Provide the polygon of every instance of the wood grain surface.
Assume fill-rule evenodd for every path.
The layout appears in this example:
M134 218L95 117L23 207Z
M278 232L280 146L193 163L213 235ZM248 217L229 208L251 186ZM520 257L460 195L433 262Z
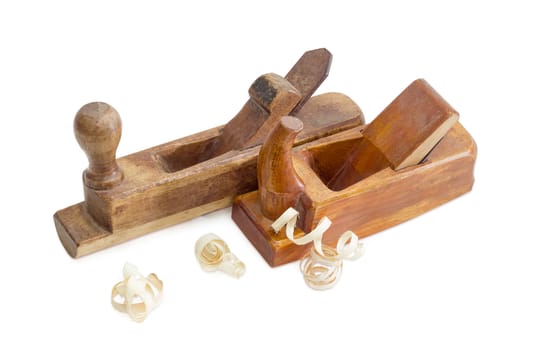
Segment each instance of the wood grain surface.
M433 148L459 118L458 114L423 78L413 82L364 129L362 140L347 158L346 163L330 181L329 186L335 190L340 190L375 173L388 166L395 170L418 164Z
M223 127L217 127L120 158L116 160L114 150L105 156L106 169L113 169L121 174L121 181L114 181L109 185L106 177L101 178L106 184L105 188L95 186L93 182L84 184L85 201L58 211L53 217L61 241L69 254L74 257L79 257L142 235L230 205L235 196L255 190L257 186L257 159L260 146L230 151L215 157L209 156L212 146L222 134ZM302 121L303 129L295 141L297 145L313 141L362 124L363 117L359 107L344 94L328 93L311 98L295 116ZM95 169L95 154L107 140L84 144L90 163L88 169ZM97 117L89 129L100 126L108 131L98 131L103 134L114 134L117 130L114 123L102 123ZM100 111L113 110L99 102ZM105 113L103 120L110 118Z
M397 171L388 167L369 177L341 191L332 191L324 181L330 177L334 163L339 163L336 158L350 154L354 143L363 138L357 128L322 139L320 143L305 145L295 153L293 159L296 172L303 182L305 188L296 207L299 212L298 229L295 235L299 237L312 230L323 216L327 216L332 222L332 226L324 235L324 244L334 245L341 234L348 230L352 230L361 238L371 235L420 215L471 190L474 180L473 174L477 151L474 141L462 125L457 122L429 155L424 163ZM277 234L270 227L273 221L264 216L261 208L259 192L255 191L237 197L233 206L232 217L242 231L268 263L272 266L276 266L300 259L308 250L310 246L297 246L287 239L284 230Z

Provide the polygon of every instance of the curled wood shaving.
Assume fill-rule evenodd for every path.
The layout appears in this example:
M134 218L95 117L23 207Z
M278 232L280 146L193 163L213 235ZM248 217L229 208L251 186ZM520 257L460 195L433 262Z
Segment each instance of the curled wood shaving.
M279 232L286 225L286 236L294 243L298 245L303 245L314 242L309 254L303 257L300 262L300 269L303 274L306 284L311 288L320 290L332 288L337 282L341 274L344 259L351 260L355 260L361 257L364 253L364 248L361 242L358 241L358 237L351 231L347 231L338 239L336 249L322 244L322 240L323 234L327 231L331 224L331 222L327 217L323 217L312 231L302 237L298 238L294 236L298 213L295 209L289 208L276 220L273 222L272 227L275 232Z
M210 233L199 238L195 246L195 254L203 270L210 272L219 270L236 278L240 278L245 272L245 264L238 259L229 249L227 244L221 238L214 234Z
M111 299L113 307L120 312L126 312L134 321L139 322L144 321L148 314L158 306L161 300L163 287L163 283L154 273L150 274L146 277L142 276L137 267L129 263L125 263L123 270L124 280L116 284L112 289L112 295Z

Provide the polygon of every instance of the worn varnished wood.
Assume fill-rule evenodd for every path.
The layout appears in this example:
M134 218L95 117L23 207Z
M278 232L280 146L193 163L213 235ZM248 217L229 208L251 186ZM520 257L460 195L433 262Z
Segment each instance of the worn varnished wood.
M284 78L288 81L302 94L302 98L290 114L291 115L296 115L321 84L327 77L329 73L332 60L332 54L325 48L318 49L305 52L287 74Z
M352 142L361 139L362 135L355 129L322 140L321 144L314 145L310 144L294 156L294 166L298 175L303 179L306 195L302 196L297 208L300 213L297 236L301 235L316 226L322 216L328 216L333 223L324 236L324 243L334 245L339 236L347 230L352 230L361 238L376 233L410 219L457 197L471 190L473 183L473 171L476 155L476 147L471 137L458 122L453 127L429 155L424 163L398 171L388 167L369 177L341 191L334 191L328 188L324 181L332 175L328 173L332 158L347 156L352 150ZM295 245L286 238L284 230L276 235L270 227L272 221L264 216L261 209L258 190L237 197L232 209L232 217L247 237L272 267L300 259L311 247ZM327 173L316 173L313 169L327 169ZM336 157L328 149L336 149Z
M473 171L476 155L476 147L472 138L457 121L457 113L424 82L418 81L410 86L419 91L407 100L407 89L400 96L405 100L399 116L409 121L407 125L398 124L398 120L388 121L394 113L391 106L386 109L388 118L382 117L377 123L355 128L324 138L320 142L303 145L293 153L273 162L275 158L265 160L271 168L285 167L292 177L300 179L304 188L301 192L292 194L297 200L295 207L299 212L297 237L311 231L325 215L334 223L324 237L324 243L333 245L343 232L351 229L360 237L365 237L417 216L470 190L473 184ZM270 265L275 266L299 259L308 251L309 247L295 245L286 238L284 231L277 234L269 227L275 218L266 215L261 190L238 196L232 210L233 219ZM363 170L365 174L340 190L333 189L330 181L355 160L355 150L363 150L366 157ZM448 124L453 119L454 123L441 138L436 138L433 145L426 145L429 149L417 156L424 162L394 169L418 150L420 144L429 143L434 131ZM403 143L405 139L391 133L391 124L398 126L401 134L411 132L405 128L413 129L407 145L399 144L397 149L387 142ZM269 197L269 204L272 211L283 212L288 204ZM418 120L410 120L420 108L424 110ZM284 183L284 179L270 178L271 183ZM430 94L431 101L421 97L422 91ZM386 129L385 135L380 132L382 128ZM387 124L379 124L387 119Z
M257 173L261 204L263 214L268 218L274 220L281 215L286 208L295 206L300 194L304 189L304 185L293 169L292 154L292 149L296 135L303 129L303 122L296 118L283 117L269 135L266 141L259 152Z
M204 152L210 152L211 146L221 135L223 127L218 127L117 159L109 153L105 158L107 164L116 164L122 175L120 180L103 189L98 189L84 181L85 201L58 211L53 217L61 241L71 256L78 257L203 214L230 205L236 195L254 190L257 186L256 167L260 146L230 151L218 156L206 159ZM296 115L303 123L303 130L295 140L299 145L360 125L363 121L361 112L357 105L343 94L328 93L311 98ZM89 169L96 168L91 162L96 158L92 156L104 141L100 140L93 146L88 142L84 149L90 161ZM102 124L98 118L89 129L107 125L107 133L112 134L118 130L112 126L121 123ZM86 107L81 110L113 110L101 102ZM77 135L84 132L77 129Z
M216 156L232 150L255 146L262 143L268 134L278 122L282 116L291 115L296 115L305 104L328 75L330 68L332 56L327 49L318 49L305 52L284 78L272 73L266 74L258 78L251 86L249 90L250 98L236 116L226 124L218 140L212 145L212 149L207 158Z
M289 114L297 105L301 99L301 93L286 80L278 75L271 73L259 77L251 86L249 90L250 99L246 103L239 113L230 121L225 125L219 138L214 144L214 149L210 156L213 157L227 152L231 150L244 148L252 139L259 141L265 133L263 125L275 123L283 116Z
M302 56L285 76L285 80L288 82L300 93L301 97L297 104L294 106L293 110L286 114L280 113L269 117L256 132L255 135L248 140L244 147L249 147L258 145L264 142L267 136L276 125L282 116L287 115L295 116L300 112L303 107L307 105L310 98L320 85L328 76L332 59L331 53L327 50L323 48L305 52ZM315 111L319 116L321 111Z
M122 129L121 120L116 110L112 107L104 103L92 103L86 105L80 109L76 115L74 123L75 136L81 148L85 151L89 161L89 166L84 173L84 183L89 187L98 190L102 190L110 188L116 185L122 181L123 175L116 161L116 150L120 140Z
M418 164L431 150L459 118L458 114L424 79L418 79L411 84L383 111L373 121L363 132L363 139L347 158L346 163L329 182L329 186L335 190L340 190L389 166L395 170Z

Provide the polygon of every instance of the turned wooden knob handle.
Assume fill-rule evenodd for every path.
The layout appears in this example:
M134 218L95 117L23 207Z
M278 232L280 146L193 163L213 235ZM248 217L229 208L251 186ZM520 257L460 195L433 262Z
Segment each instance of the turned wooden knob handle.
M96 190L102 190L109 189L121 182L123 178L123 174L116 162L116 150L120 140L122 128L120 116L112 106L102 102L94 102L84 105L77 113L74 122L74 130L77 141L88 157L89 162L89 166L84 172L83 180L85 185Z

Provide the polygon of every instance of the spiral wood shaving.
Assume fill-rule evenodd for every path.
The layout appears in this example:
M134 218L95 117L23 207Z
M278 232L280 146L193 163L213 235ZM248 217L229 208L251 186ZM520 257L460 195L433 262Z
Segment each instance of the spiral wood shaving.
M241 277L245 272L245 264L238 259L233 253L231 253L226 243L216 235L210 233L199 238L195 246L195 254L203 270L210 272L219 270L237 278Z
M123 270L124 280L118 283L113 287L112 292L111 301L114 308L121 312L128 313L131 318L136 322L140 322L144 321L148 314L158 306L161 300L163 284L154 273L150 274L146 277L143 277L135 266L129 263L125 263Z
M303 245L314 242L309 254L303 257L300 262L300 268L306 283L310 288L320 290L332 288L337 282L341 274L344 259L351 260L356 260L364 254L364 247L357 237L352 231L348 231L341 235L335 248L330 247L322 244L322 239L323 235L331 225L331 221L326 217L322 218L314 230L300 238L295 238L294 236L298 213L295 209L289 207L272 225L273 230L278 233L286 224L286 236L294 243L298 245Z

